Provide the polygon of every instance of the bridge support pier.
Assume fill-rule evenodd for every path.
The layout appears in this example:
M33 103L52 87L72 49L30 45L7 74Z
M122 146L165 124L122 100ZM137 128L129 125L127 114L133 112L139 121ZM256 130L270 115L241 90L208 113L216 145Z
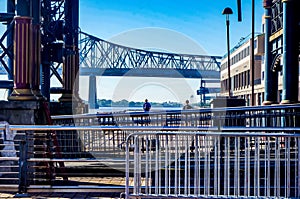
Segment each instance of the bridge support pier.
M298 54L299 52L298 47L299 43L298 36L298 29L297 4L297 0L284 0L283 3L283 86L282 99L281 104L298 103L299 75L299 69Z
M91 109L95 109L97 104L97 96L96 81L96 76L92 75L90 76L89 77L89 99L88 97L89 104L89 108Z
M265 91L264 96L265 94L263 105L268 105L272 104L277 103L277 99L278 81L278 72L273 72L271 68L272 62L271 43L269 42L269 38L271 35L271 16L272 12L271 8L272 2L271 0L266 0L264 1L265 15L265 65Z

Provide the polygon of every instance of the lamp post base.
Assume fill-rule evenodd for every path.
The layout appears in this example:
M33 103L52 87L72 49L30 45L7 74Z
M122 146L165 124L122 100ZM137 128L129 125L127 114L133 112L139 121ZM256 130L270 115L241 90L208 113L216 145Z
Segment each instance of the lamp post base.
M271 101L268 100L264 101L263 101L262 105L265 105L263 106L268 105L277 104L279 103L275 101Z
M292 104L299 103L297 101L289 100L283 100L279 103L282 104Z

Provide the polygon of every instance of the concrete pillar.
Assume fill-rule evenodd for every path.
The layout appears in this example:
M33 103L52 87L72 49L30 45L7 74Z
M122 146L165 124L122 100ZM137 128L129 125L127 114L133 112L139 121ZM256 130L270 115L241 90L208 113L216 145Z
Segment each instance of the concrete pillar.
M283 0L283 58L283 88L282 99L281 103L283 104L294 103L298 102L298 87L299 82L298 78L299 74L298 52L299 54L298 45L298 33L297 29L298 23L298 14L296 10L297 5L296 0Z
M88 98L89 104L89 108L91 109L95 109L96 107L97 92L96 85L96 76L91 75L90 77L89 75L89 100Z
M32 68L30 64L31 60L30 59L30 53L31 27L32 19L31 17L17 16L15 19L15 25L14 44L15 42L14 49L14 86L12 94L7 98L10 100L37 100L33 93L31 89L31 82Z
M264 0L264 4L265 14L264 19L265 17L265 71L264 69L265 77L265 87L264 100L263 105L268 105L273 104L277 102L278 82L278 72L273 72L271 69L272 61L271 44L269 40L269 38L271 35L271 19L272 9L271 11L272 0Z

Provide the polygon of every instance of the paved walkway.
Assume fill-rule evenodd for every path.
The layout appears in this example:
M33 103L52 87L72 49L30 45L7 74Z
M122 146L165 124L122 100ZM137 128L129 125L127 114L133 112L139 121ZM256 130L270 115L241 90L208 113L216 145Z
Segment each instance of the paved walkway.
M63 190L60 192L37 192L20 195L17 194L12 192L6 192L4 191L0 192L0 197L1 199L8 198L20 198L27 199L31 198L36 199L119 199L121 194L122 193L110 193L106 191L107 192L76 192L76 189L74 189L74 192L64 192ZM106 186L104 185L111 186L120 186L120 185L125 187L125 178L123 177L101 177L103 178L95 177L69 177L69 181L76 182L79 184L79 188L77 189L80 189L80 185L90 184L98 184L102 186Z
M12 198L32 199L119 199L120 197L120 195L119 194L107 193L46 193L42 192L38 193L32 193L27 195L19 196L13 193L8 193L2 192L4 193L0 193L0 197L1 199Z

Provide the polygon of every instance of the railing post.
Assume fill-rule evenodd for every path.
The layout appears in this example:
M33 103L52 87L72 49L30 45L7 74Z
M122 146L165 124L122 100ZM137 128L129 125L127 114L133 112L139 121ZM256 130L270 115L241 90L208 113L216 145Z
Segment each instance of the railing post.
M18 195L23 195L21 196L27 195L27 160L27 143L25 140L21 140L20 143L20 149L19 166L19 180Z

